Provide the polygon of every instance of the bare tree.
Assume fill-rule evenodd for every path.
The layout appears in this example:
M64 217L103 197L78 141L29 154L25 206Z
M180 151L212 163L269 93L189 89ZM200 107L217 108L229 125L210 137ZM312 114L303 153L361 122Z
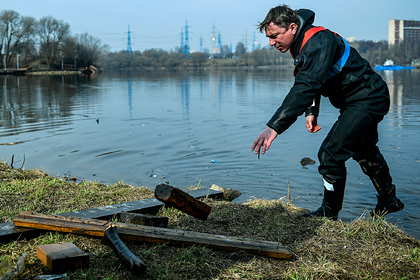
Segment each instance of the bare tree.
M1 52L6 56L6 64L11 61L11 57L19 53L26 53L26 43L31 38L33 38L33 34L36 27L36 23L35 19L31 17L21 16L17 12L10 10L5 10L0 13L0 48Z
M100 58L104 55L109 52L110 48L107 44L103 44L100 39L92 36L87 33L83 33L75 36L76 45L76 49L79 59L83 60L86 66L92 65L96 62L98 62Z
M40 19L38 26L38 34L40 42L40 53L46 60L48 67L53 66L55 61L60 55L61 49L64 42L70 35L70 27L68 23L64 23L61 19L60 21L50 16L48 16Z

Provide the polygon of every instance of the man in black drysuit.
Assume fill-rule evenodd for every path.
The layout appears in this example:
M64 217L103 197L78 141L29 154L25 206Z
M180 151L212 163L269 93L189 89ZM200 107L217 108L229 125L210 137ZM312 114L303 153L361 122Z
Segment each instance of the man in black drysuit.
M388 88L384 81L359 54L356 50L352 48L337 34L323 28L312 25L315 15L313 11L305 9L293 10L286 4L271 9L264 20L259 25L260 32L265 32L271 45L283 53L289 50L294 58L295 70L295 82L282 104L267 123L267 127L252 144L252 151L264 154L270 147L273 140L287 129L296 121L297 117L305 113L306 117L306 126L309 132L316 133L320 128L317 123L320 95L328 97L332 105L340 110L340 115L320 147L318 154L319 162L319 173L323 176L324 186L324 195L322 205L315 211L304 214L305 217L322 216L336 220L342 207L346 178L345 163L350 157L357 161L365 174L369 176L378 193L378 202L372 214L382 215L403 210L404 204L396 197L396 189L393 184L386 161L376 145L378 141L378 124L388 112L390 103Z

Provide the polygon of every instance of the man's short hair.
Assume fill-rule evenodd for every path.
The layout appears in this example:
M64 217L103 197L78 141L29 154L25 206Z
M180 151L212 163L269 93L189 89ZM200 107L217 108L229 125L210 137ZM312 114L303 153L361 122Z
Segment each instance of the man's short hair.
M295 23L299 26L299 19L297 15L297 10L295 10L291 9L288 5L280 5L270 9L264 20L260 22L258 26L259 32L264 33L268 25L272 22L280 27L286 28L286 30L287 30L291 23Z

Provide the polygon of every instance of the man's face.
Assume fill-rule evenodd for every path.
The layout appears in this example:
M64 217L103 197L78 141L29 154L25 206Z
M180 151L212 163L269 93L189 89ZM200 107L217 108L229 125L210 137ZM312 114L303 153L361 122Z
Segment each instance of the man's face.
M297 29L297 25L294 23L290 24L288 29L279 26L271 22L267 27L265 32L267 37L269 38L269 44L277 49L283 53L287 52L290 48L293 42Z

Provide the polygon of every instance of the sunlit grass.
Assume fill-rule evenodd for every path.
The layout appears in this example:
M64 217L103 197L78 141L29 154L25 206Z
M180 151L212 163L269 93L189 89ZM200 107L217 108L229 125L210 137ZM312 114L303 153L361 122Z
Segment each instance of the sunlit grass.
M86 182L76 183L50 176L38 170L21 170L9 169L5 162L0 162L0 222L6 222L11 220L22 211L30 211L48 214L56 214L120 203L153 197L154 195L152 190L142 187L135 188L122 182L106 186L97 182Z

